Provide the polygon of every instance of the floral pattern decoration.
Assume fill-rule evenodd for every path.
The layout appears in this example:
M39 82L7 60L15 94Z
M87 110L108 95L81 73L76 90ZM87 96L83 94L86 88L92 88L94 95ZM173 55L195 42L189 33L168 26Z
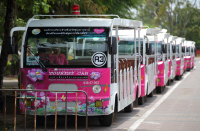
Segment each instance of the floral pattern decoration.
M30 69L32 70L28 70L28 72L27 76L32 82L36 82L38 80L44 80L44 76L42 75L46 74L40 69Z
M90 79L93 80L97 80L101 77L101 73L99 72L91 72L90 75Z

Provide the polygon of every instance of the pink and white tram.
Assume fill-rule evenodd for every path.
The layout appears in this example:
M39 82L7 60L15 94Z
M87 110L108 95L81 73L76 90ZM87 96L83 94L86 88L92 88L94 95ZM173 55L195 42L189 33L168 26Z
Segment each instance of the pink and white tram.
M182 52L182 47L183 43L185 40L185 38L178 37L176 40L176 79L179 80L182 76L184 72L184 58Z
M176 64L175 49L175 41L177 38L177 36L173 36L171 35L168 40L169 41L168 46L169 58L169 62L170 74L169 81L170 79L172 83L173 82L175 78L176 74Z
M195 51L194 53L195 46L195 42L193 41L185 41L184 45L185 47L185 52L186 66L186 70L189 70L193 68L194 66L194 61Z
M128 59L129 61L132 59L136 60L137 64L136 66L137 70L135 73L137 78L136 83L137 87L136 85L134 89L134 94L135 100L134 105L142 105L146 96L146 74L146 67L144 63L143 62L142 63L144 54L142 40L143 42L143 37L146 33L146 30L144 29L137 31L139 32L134 32L134 30L119 30L118 34L119 38L119 42L118 46L119 50L119 58L120 58L119 62L120 64L127 63ZM135 48L136 50L136 54L134 54ZM141 35L142 38L139 37L141 36L137 34L141 34ZM124 66L123 64L122 68ZM115 33L114 31L113 34ZM136 43L135 41L136 39ZM130 70L132 70L131 68ZM134 35L135 34L137 35Z

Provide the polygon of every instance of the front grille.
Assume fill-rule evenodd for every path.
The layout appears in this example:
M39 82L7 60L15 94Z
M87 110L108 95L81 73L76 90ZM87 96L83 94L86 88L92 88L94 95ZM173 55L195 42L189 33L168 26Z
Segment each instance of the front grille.
M49 88L50 92L51 90L62 91L67 91L78 90L78 88L76 84L51 84L50 86L49 84ZM57 92L60 93L66 93L64 92ZM67 92L70 93L75 93L73 92Z

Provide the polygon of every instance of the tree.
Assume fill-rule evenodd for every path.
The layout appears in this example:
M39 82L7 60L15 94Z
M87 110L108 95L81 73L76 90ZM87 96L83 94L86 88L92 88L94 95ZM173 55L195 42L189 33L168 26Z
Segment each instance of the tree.
M184 33L185 33L185 36L187 40L192 40L196 42L196 47L200 48L200 18L199 13L200 15L200 9L195 9L194 12L193 16L189 23L191 23L186 26L186 29Z
M1 61L0 64L0 90L2 87L3 81L4 71L7 64L8 58L7 48L6 47L9 42L7 38L9 38L10 34L10 31L13 26L14 9L14 0L7 0L6 14L5 18L4 29L4 36L2 46L0 61ZM3 96L1 91L0 93L0 105L2 105L3 101Z
M186 40L190 40L194 41L198 44L199 43L197 39L198 39L200 34L199 33L198 29L199 26L198 22L200 22L199 19L200 16L197 13L199 9L197 9L196 4L197 0L194 0L192 4L191 1L187 0L168 0L162 1L164 0L146 0L146 2L142 7L141 5L139 17L144 23L145 24L156 27L159 27L167 29L170 34L173 35L186 38ZM197 37L188 37L191 36L190 34L192 34ZM195 30L195 35L194 33Z

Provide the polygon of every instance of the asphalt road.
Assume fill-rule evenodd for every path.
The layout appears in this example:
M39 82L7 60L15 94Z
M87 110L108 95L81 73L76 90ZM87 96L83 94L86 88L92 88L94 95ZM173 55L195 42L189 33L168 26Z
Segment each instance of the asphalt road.
M200 70L200 58L196 58L195 67L193 70L186 72L183 76L180 81L175 81L165 88L164 92L161 94L156 94L151 98L147 98L147 102L143 103L145 104L134 109L133 112L129 113L122 111L117 114L117 121L113 123L110 127L101 127L97 118L95 117L89 117L89 131L125 131L127 130L132 131L136 130L137 131L187 131L199 131L200 129L200 74L199 76ZM78 130L85 130L85 117L78 117ZM59 116L58 121L57 131L64 131L64 118ZM47 130L54 130L54 118L50 117L47 121ZM74 122L76 120L72 117L68 117L68 130L74 130ZM27 131L33 130L33 120L29 120L27 123ZM14 81L12 82L8 82L4 81L4 85L10 86L18 83ZM17 130L23 130L25 126L21 125L17 125ZM37 131L42 131L45 129L42 127L37 127Z

